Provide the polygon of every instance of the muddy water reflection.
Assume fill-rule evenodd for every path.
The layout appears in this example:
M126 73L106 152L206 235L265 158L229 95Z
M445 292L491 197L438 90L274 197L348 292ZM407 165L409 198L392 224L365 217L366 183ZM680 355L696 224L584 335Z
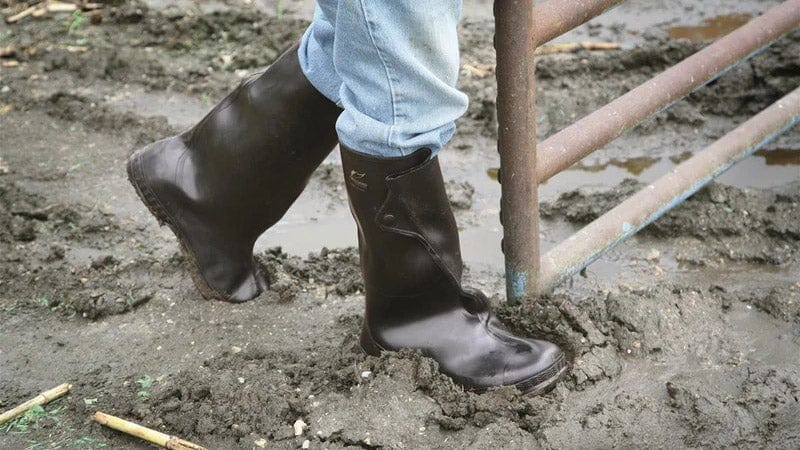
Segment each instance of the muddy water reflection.
M667 158L657 158L645 156L621 160L615 158L603 163L587 164L580 162L543 184L542 192L546 197L550 190L546 186L552 182L558 186L569 190L586 185L613 186L621 180L620 176L636 178L643 182L650 182L693 156L692 152L687 151ZM779 149L765 150L756 151L754 156L743 161L736 165L720 178L721 182L739 187L766 188L784 185L800 179L800 171L793 166L800 165L800 149ZM485 171L492 180L497 181L501 170L495 166Z
M670 37L674 39L686 39L693 42L703 42L713 40L723 36L733 31L748 22L752 16L749 14L730 14L717 16L712 18L706 19L700 25L694 26L677 26L668 28L667 32Z
M756 156L762 156L765 160L767 166L783 166L800 165L800 149L776 149L774 150L760 150L756 152Z

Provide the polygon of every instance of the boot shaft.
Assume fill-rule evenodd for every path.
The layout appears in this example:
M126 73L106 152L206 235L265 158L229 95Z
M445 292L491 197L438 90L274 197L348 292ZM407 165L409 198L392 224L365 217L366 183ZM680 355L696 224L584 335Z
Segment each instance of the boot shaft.
M362 266L370 268L364 274L367 286L378 286L382 294L401 297L414 295L435 285L459 285L462 273L462 264L457 226L447 197L437 157L431 158L429 149L421 149L410 155L396 158L382 158L359 153L340 143L346 185L352 212L358 224Z

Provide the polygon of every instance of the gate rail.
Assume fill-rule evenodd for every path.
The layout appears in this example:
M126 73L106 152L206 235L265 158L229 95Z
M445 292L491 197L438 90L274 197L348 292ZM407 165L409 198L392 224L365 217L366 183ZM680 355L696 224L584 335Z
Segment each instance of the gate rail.
M549 0L534 6L534 0L495 0L498 99L497 103L499 128L498 141L501 163L500 179L502 184L501 219L504 228L503 249L505 255L507 299L512 302L535 298L576 273L683 201L734 164L757 150L800 121L800 87L790 93L591 223L544 255L540 254L538 185L613 140L645 119L717 78L740 62L754 56L800 23L800 0L787 0L646 82L546 139L537 146L536 130L534 49L600 14L622 0Z

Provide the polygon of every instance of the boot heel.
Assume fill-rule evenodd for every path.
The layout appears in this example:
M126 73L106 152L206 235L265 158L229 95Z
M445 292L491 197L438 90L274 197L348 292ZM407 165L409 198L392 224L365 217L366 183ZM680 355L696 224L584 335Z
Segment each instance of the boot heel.
M383 350L374 340L365 322L362 327L359 340L360 345L363 351L367 354L371 356L380 356Z

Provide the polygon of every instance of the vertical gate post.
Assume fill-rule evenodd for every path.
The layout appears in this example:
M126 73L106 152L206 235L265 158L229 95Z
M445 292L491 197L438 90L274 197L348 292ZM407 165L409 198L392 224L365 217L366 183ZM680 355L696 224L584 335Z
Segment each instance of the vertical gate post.
M536 45L534 33L533 0L495 0L494 6L495 24L495 46L497 57L496 73L498 89L497 108L499 126L498 135L498 149L501 161L500 180L502 184L501 219L504 228L503 249L505 256L507 301L514 303L537 298L539 293L540 262L538 182L536 162L536 133L534 52Z

